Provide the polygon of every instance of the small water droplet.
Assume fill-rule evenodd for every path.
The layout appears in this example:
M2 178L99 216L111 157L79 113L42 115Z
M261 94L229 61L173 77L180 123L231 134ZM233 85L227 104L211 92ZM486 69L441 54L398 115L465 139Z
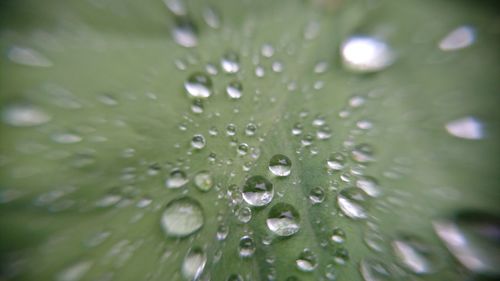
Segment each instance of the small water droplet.
M254 254L255 250L255 243L251 237L246 235L240 239L238 246L239 252L239 256L243 258L247 258L252 256Z
M413 272L417 274L427 274L433 271L436 264L436 258L433 252L431 247L425 243L420 239L416 237L405 235L407 236L402 236L392 241L391 245L397 258L399 259L400 263Z
M185 88L189 96L193 98L209 98L212 94L212 81L209 76L201 72L196 72L191 74L188 78L184 84L184 88Z
M197 28L193 22L187 18L183 17L177 17L175 24L171 31L172 36L175 42L179 45L183 47L190 48L197 46L198 42L198 33Z
M300 228L300 217L298 211L292 205L285 203L278 203L272 207L267 217L266 222L269 229L275 234L279 236L290 236L298 232Z
M248 123L246 127L245 128L245 135L250 136L254 136L256 132L257 128L257 125L253 123Z
M332 170L339 171L343 169L344 168L345 160L345 156L341 153L338 152L331 154L329 158L327 160L327 167Z
M329 66L327 62L325 61L319 61L314 67L314 72L318 74L320 74L325 73L328 69Z
M13 104L6 107L2 110L2 118L5 123L11 126L18 127L29 127L41 125L50 121L51 117L45 112L39 108L32 105L26 104Z
M224 224L220 224L217 229L217 233L216 234L217 240L222 241L226 239L229 233L229 228L228 226Z
M92 266L94 262L88 261L82 261L68 267L56 275L55 281L77 281L82 279Z
M385 42L375 38L366 36L352 36L342 43L341 50L341 54L344 67L348 70L353 72L360 73L376 72L385 69L394 62L394 54L391 48Z
M332 232L332 234L330 238L334 243L340 244L344 243L344 242L346 238L346 233L340 228L334 228Z
M214 9L215 8L208 6L210 7L206 7L203 11L203 18L205 22L208 26L212 28L217 29L220 27L221 23L221 17L218 11Z
M200 114L203 113L204 109L203 102L201 99L194 99L191 104L191 106L190 108L192 112L196 114Z
M380 188L376 179L370 176L362 176L356 180L356 186L366 192L366 194L372 197L376 197L380 196Z
M226 135L231 136L235 136L236 134L236 125L231 123L227 125L226 130Z
M237 209L235 213L236 215L238 220L242 223L247 223L251 220L252 216L252 212L250 208L248 207L241 207Z
M315 187L311 189L308 196L312 204L319 204L323 202L325 198L325 193L323 188L319 187Z
M194 177L194 183L196 187L200 190L205 192L208 191L212 188L213 184L213 180L211 175L209 171L199 171Z
M452 31L443 38L439 43L439 48L444 51L453 51L465 48L470 46L474 43L475 39L475 29L470 26L460 26Z
M333 260L334 260L336 264L343 265L345 265L349 259L349 253L346 248L341 247L341 248L336 249L333 254Z
M228 52L222 57L221 62L221 68L227 73L236 73L240 70L239 57L237 53L233 52Z
M474 140L482 139L484 135L483 132L483 126L481 122L477 119L473 117L466 117L448 122L445 127L448 133L456 137L465 139Z
M188 181L188 180L185 173L181 170L176 169L172 171L166 181L165 184L167 188L179 188L185 185Z
M258 176L253 176L248 179L245 183L243 189L243 198L248 205L255 206L262 206L266 205L270 203L274 195L274 191L272 183L265 178L257 175Z
M184 258L182 265L181 271L184 278L189 281L196 280L200 277L204 270L207 261L207 257L205 253L200 247L194 247L189 250Z
M291 168L292 164L290 159L286 156L281 154L276 154L270 159L269 166L268 165L269 170L272 173L276 176L280 177L284 177L289 176L291 172Z
M360 263L360 272L364 280L365 281L389 281L396 280L392 274L388 266L381 262L376 260L367 258L363 258Z
M19 64L28 66L41 67L50 67L54 64L50 60L39 52L33 49L25 47L18 46L14 46L9 48L7 52L7 57L13 62Z
M248 144L244 143L240 143L242 144L238 145L237 151L239 155L246 155L248 153L249 149L249 148Z
M198 231L204 225L204 218L203 211L199 203L195 200L189 197L184 197L179 199L175 199L169 202L163 212L161 219L161 225L166 235L172 237L186 237Z
M82 137L73 133L56 133L51 136L51 137L56 143L65 144L79 143L82 139Z
M237 81L231 81L226 88L226 92L228 96L232 99L239 99L242 97L242 93L243 89L241 82Z
M198 135L194 135L191 141L191 145L194 149L198 149L199 150L204 148L206 144L206 141L203 135L197 134Z
M261 53L263 57L269 58L273 56L275 51L274 47L272 45L268 44L263 44L261 48Z
M310 272L315 270L318 264L317 259L314 253L310 250L306 248L301 252L296 260L296 265L299 270L305 272Z
M375 160L373 156L374 156L374 150L372 146L368 144L364 143L362 144L357 145L352 149L351 154L351 158L355 161L359 163L367 163L372 162Z
M367 202L366 202L368 197L364 191L358 188L348 187L339 192L337 199L337 202L340 209L347 217L354 219L366 219L368 216L365 209Z
M296 123L293 127L291 133L292 131L292 135L297 136L301 134L302 134L303 129L303 125L299 123Z

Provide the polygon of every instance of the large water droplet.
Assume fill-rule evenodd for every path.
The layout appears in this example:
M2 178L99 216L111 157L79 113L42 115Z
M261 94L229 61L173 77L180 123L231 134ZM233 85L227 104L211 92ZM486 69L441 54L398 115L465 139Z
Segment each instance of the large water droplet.
M481 122L477 119L473 117L465 117L459 119L448 122L445 127L449 134L459 138L474 140L482 139L484 134L483 133L483 126Z
M366 192L366 194L372 197L376 197L380 195L380 188L376 179L370 176L362 176L356 180L356 186Z
M250 257L254 254L255 250L255 243L251 237L246 235L241 238L238 245L239 253L240 257L241 257L245 258Z
M458 213L448 220L441 220L433 222L434 229L443 242L453 255L461 264L474 273L499 277L500 273L500 217L490 214L478 211L463 211Z
M353 72L361 73L376 72L384 69L393 63L394 59L394 54L391 48L385 42L375 38L366 36L352 36L342 43L341 50L342 61L345 68Z
M401 264L405 266L408 269L417 274L427 274L432 272L436 263L436 258L433 252L431 247L418 238L413 236L402 236L394 240L393 240L391 244L395 254L398 258Z
M258 176L253 176L248 179L245 183L243 187L243 198L248 205L257 206L262 206L266 205L270 203L274 195L274 189L272 183L265 178L257 175Z
M366 219L368 216L365 207L367 203L367 199L368 197L364 191L358 188L350 187L346 188L339 192L337 199L338 206L343 213L350 218L355 219Z
M200 247L195 247L190 249L184 258L182 265L181 271L184 278L189 281L196 280L200 277L204 270L206 264L207 258L206 254Z
M211 175L210 172L206 171L199 171L194 177L194 183L196 187L200 190L205 192L210 190L212 188L213 184L213 180Z
M269 229L274 233L279 236L290 236L298 232L300 228L300 216L297 210L292 205L285 203L278 203L273 206L269 212L266 222Z
M188 181L188 180L185 173L181 170L176 169L172 171L169 176L165 183L166 187L169 188L179 188L185 185Z
M209 76L205 74L200 72L196 72L189 76L185 83L184 82L184 87L190 97L195 98L209 98L212 94L212 81Z
M439 43L439 48L444 51L452 51L462 49L467 47L473 44L475 40L475 32L473 28L469 26L461 26L452 31L443 38Z
M284 177L290 175L291 171L291 165L292 165L291 161L287 156L280 154L275 154L270 160L268 168L275 176Z
M161 218L161 225L167 236L176 237L185 237L190 235L199 230L204 225L204 218L203 211L199 203L195 200L189 197L183 197L183 198L172 200L166 207Z
M310 272L315 270L317 266L317 259L314 253L310 250L306 248L301 252L296 260L296 265L299 270L305 272Z
M46 113L42 110L32 105L26 104L14 104L8 106L2 110L2 120L7 124L11 126L18 127L26 127L37 126L45 123L50 121L51 117Z

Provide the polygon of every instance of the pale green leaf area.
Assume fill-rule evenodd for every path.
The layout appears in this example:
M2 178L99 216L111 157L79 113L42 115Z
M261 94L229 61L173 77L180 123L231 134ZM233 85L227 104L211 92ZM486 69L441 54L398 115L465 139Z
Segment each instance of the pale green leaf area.
M32 104L50 116L49 122L24 128L0 122L0 280L185 280L180 267L189 248L201 247L208 258L200 280L224 281L232 274L240 274L246 280L328 280L363 280L359 267L362 258L373 258L398 267L397 280L470 280L474 277L454 258L434 231L432 221L469 209L496 214L500 213L499 166L500 145L499 81L500 44L499 11L491 2L426 0L370 1L226 0L185 2L188 17L198 29L198 45L189 49L176 44L170 33L176 19L162 1L119 1L5 0L0 3L0 109L3 115L14 104ZM396 57L393 65L370 74L353 73L343 68L339 49L343 40L357 34L381 37L393 48ZM200 202L205 224L195 233L184 238L168 238L160 224L162 212L169 202L184 195ZM274 184L274 198L269 205L253 209L249 223L239 222L227 192L232 183L240 187L252 175L264 176ZM367 202L368 219L354 220L343 214L337 204L338 192L354 184L359 172L376 178L382 195ZM431 248L432 272L417 274L404 267L390 243L402 235L416 236ZM300 215L300 231L287 238L274 237L266 225L266 218L272 206L282 201L293 205ZM217 67L218 74L211 76L214 94L203 102L204 112L196 115L190 108L192 103L183 85L191 73L203 71L209 62ZM443 52L437 44L453 30L467 24L475 29L475 41L467 48ZM473 140L455 137L444 128L448 122L469 116L481 121L483 137ZM52 64L40 67L20 64L6 56L15 46L35 50ZM269 161L274 154L284 154L292 160L291 176L279 178L268 172ZM300 272L294 261L306 247L316 255L318 264L312 272ZM373 163L359 164L349 157L353 146L364 143L373 147ZM219 61L229 51L239 55L241 70L235 74L223 73ZM186 172L189 181L184 187L169 190L164 184L173 168ZM207 169L213 177L214 187L205 193L194 186L194 174ZM326 159L334 152L344 152L348 159L342 172L327 171ZM249 234L256 244L253 256L242 259L238 253L239 239ZM234 79L242 82L243 94L239 100L229 100L224 88ZM311 123L320 115L331 130L331 138L323 140L315 138L318 128ZM219 15L220 28L209 27L202 17L208 6ZM318 185L326 191L323 203L313 205L307 195ZM364 240L375 230L380 234L379 251L372 250ZM72 143L58 143L53 136L67 132L82 138ZM330 238L335 227L347 233L344 244L333 243ZM191 148L191 138L202 133L207 145L199 150ZM215 239L219 225L229 226L229 234L223 242ZM344 248L349 254L345 264L338 264L334 257ZM275 49L270 59L260 54L264 43ZM322 60L329 65L325 73L314 73L315 65ZM248 122L258 125L254 137L244 134ZM232 122L236 127L236 136L226 136L226 127ZM250 147L247 155L239 155L237 148L243 142ZM291 132L296 123L303 125L302 135L294 136ZM358 129L357 121L370 121L372 129ZM301 142L307 133L315 137L308 147ZM116 202L100 207L103 198L116 198ZM353 108L352 97L359 97L365 103ZM148 197L152 203L142 208L136 204ZM256 77L256 66L264 68L263 77ZM281 63L282 71L272 71L275 62ZM215 137L208 133L213 126L219 131Z

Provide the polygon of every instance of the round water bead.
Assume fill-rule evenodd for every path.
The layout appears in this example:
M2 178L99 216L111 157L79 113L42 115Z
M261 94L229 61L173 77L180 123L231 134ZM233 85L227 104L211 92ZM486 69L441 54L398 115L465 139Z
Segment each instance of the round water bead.
M268 180L261 176L258 175L248 178L243 187L243 198L248 205L255 206L263 206L269 204L273 198L274 194L274 189L272 183Z
M345 157L342 153L336 152L334 154L333 152L327 160L327 167L332 170L338 171L343 169L345 164Z
M306 248L301 252L296 260L296 265L299 270L305 272L310 272L315 270L318 264L317 259L314 253L310 250Z
M204 214L201 205L195 200L189 197L182 197L184 198L175 199L169 202L162 214L161 219L161 226L168 237L186 237L198 231L204 225Z
M187 177L184 171L176 169L172 171L171 172L165 183L166 187L169 188L179 188L185 185L188 181Z
M270 160L268 168L275 176L284 177L290 175L291 171L291 165L292 165L291 161L287 156L280 154L275 154Z
M362 144L356 145L351 152L351 157L355 162L362 163L366 163L373 162L374 160L373 155L374 157L374 150L372 146L368 144L364 143Z
M325 198L325 193L323 188L319 187L315 187L310 190L309 195L308 197L312 204L319 204L323 202Z
M358 188L352 187L348 187L339 192L337 199L338 205L343 214L350 218L355 219L366 219L368 216L366 209L367 202L368 198L367 194L362 190Z
M285 203L278 203L272 207L267 216L266 223L269 229L275 234L279 236L290 236L298 232L300 228L300 216L298 212L295 207L289 204Z
M380 71L386 68L392 64L395 56L393 51L386 42L372 37L364 36L352 36L343 42L341 48L341 55L344 68L355 73L367 73Z
M239 254L239 256L245 258L250 257L254 254L255 250L255 245L254 241L250 236L246 235L240 239L238 246Z
M184 87L190 97L199 99L211 97L212 93L212 81L210 77L204 73L197 72L192 74L191 74L185 82Z
M213 180L211 175L209 171L199 171L194 177L194 183L197 188L202 191L209 191L213 186Z
M226 88L226 92L228 96L232 99L239 99L242 97L243 89L241 82L237 81L231 81Z
M431 247L418 237L410 235L400 235L397 239L393 240L391 244L395 254L401 264L414 273L419 274L428 274L435 271L435 267L437 263L437 258L434 252Z
M184 258L181 269L182 274L185 279L190 281L192 280L196 280L200 277L204 270L207 261L207 257L205 253L200 247L194 247L189 250Z
M203 135L199 134L195 135L194 135L191 141L191 146L194 148L199 150L204 148L206 144L206 141Z
M236 73L240 70L239 57L237 53L233 52L228 52L222 57L221 62L221 67L225 73Z

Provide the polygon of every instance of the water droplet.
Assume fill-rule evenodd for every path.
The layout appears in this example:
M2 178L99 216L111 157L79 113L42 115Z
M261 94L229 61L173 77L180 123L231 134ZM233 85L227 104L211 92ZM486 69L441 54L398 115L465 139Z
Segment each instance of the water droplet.
M394 59L394 54L391 48L385 42L375 38L366 36L352 36L342 43L341 50L341 54L344 67L348 70L353 72L360 73L376 72L384 69L393 63Z
M394 276L392 275L390 270L388 266L383 263L379 261L373 259L365 258L360 261L360 271L364 281L387 281L396 280Z
M190 97L195 98L209 98L212 94L212 81L209 76L205 74L200 72L196 72L189 76L185 83L184 82L184 87Z
M292 166L291 160L286 156L281 154L277 154L271 157L268 168L275 176L282 177L289 176L291 172L291 164Z
M299 123L297 123L293 126L292 131L292 135L297 136L301 134L302 134L303 129L303 125Z
M236 73L240 70L239 57L237 53L233 52L229 52L225 54L221 60L221 68L227 73Z
M319 187L315 187L311 189L308 196L312 204L319 204L323 202L325 198L325 193L323 188Z
M314 72L318 74L320 74L325 73L328 69L329 66L327 62L325 61L319 61L314 67Z
M210 190L212 188L213 184L213 180L211 175L210 172L206 171L199 171L194 177L194 183L196 187L200 190L205 192Z
M449 134L459 138L474 140L482 139L484 134L483 133L483 126L481 122L477 119L473 117L465 117L452 121L448 122L445 127Z
M336 263L340 265L345 265L349 259L349 253L346 248L341 247L341 248L336 249L333 254L333 259L335 262Z
M245 235L240 239L238 247L239 249L239 256L243 258L251 257L254 254L255 250L255 244L253 240L250 236Z
M93 263L94 262L88 261L82 261L77 263L70 266L59 273L56 276L55 280L58 281L76 281L81 280L91 267Z
M194 99L191 104L191 106L190 108L192 112L196 114L200 114L203 113L204 109L203 102L201 99Z
M28 66L41 67L49 67L54 64L46 57L37 51L30 48L17 46L12 46L7 52L7 57L13 62L19 64Z
M236 214L238 220L242 223L247 223L251 220L252 216L252 212L250 208L248 207L242 207L238 209L237 209L235 214Z
M175 25L171 31L172 36L175 42L179 45L183 47L190 48L195 47L198 43L198 32L196 27L192 21L184 17L178 17L176 21Z
M310 272L315 270L318 264L317 259L314 253L310 250L306 248L301 252L296 260L296 265L299 270L305 272Z
M317 130L316 135L317 139L321 140L325 140L330 139L332 135L331 130L329 126L323 125L325 126L322 126Z
M474 43L475 39L475 32L473 27L467 26L460 26L452 31L443 38L439 43L439 48L444 51L453 51L465 48L470 46Z
M255 206L262 206L266 205L270 203L274 195L274 191L272 183L265 178L257 175L258 176L253 176L248 179L245 183L243 189L243 198L248 205Z
M221 17L218 11L216 10L212 7L206 7L203 11L203 18L206 24L210 27L216 29L220 27L221 23Z
M348 187L339 192L337 199L338 206L343 213L350 218L355 219L367 219L367 214L365 209L366 203L368 197L364 191L358 188Z
M176 169L171 172L168 179L166 181L166 187L169 188L179 188L185 185L188 181L185 172Z
M345 160L345 156L341 153L338 152L331 154L329 158L327 160L327 167L332 170L338 171L343 169L344 168Z
M2 110L2 118L5 123L11 126L18 127L29 127L41 125L50 121L51 117L46 113L42 110L32 105L26 104L14 104L8 106Z
M372 197L376 197L380 196L380 188L376 179L370 176L362 176L356 180L356 186L364 191L368 195Z
M305 134L301 140L301 142L302 146L306 147L311 146L314 140L314 136L310 134Z
M82 137L78 135L71 133L55 133L57 134L53 134L51 137L56 143L67 144L77 143L81 141L82 139Z
M374 150L372 146L368 144L363 143L363 144L356 145L351 152L351 158L355 161L359 163L366 163L373 162L374 160L373 156L374 152Z
M271 68L274 72L278 73L282 72L284 68L283 63L279 61L276 61L272 63Z
M181 16L187 14L186 6L182 0L163 0L164 3L169 10L175 15Z
M241 82L237 81L231 81L226 88L226 92L228 96L232 99L240 99L242 96L242 92L243 88Z
M206 141L203 135L197 134L198 135L194 135L191 141L191 146L195 149L202 149L205 147L206 143Z
M273 56L275 51L274 47L272 45L268 44L263 44L261 48L261 53L263 57L269 58Z
M200 247L195 247L190 249L184 258L182 265L181 271L184 278L189 281L196 280L200 277L204 270L207 261L207 257L205 253Z
M253 123L248 123L245 129L245 135L250 136L254 136L256 132L257 128L257 125Z
M183 197L169 202L164 211L161 218L161 225L167 236L174 237L186 237L198 231L204 225L204 218L203 211L199 203L195 200L189 197Z
M292 205L285 203L278 203L273 206L269 212L266 222L269 229L275 234L279 236L290 236L298 232L300 228L300 223L299 225L300 217L298 211Z
M431 247L418 238L413 236L402 236L397 239L393 240L391 244L395 254L401 263L403 265L408 269L417 274L427 274L432 272L436 263L435 257Z
M231 123L227 125L226 130L226 135L231 136L235 136L236 134L236 125Z
M345 239L346 239L346 235L344 231L340 228L334 228L332 232L331 240L335 243L340 244L344 243Z
M452 218L433 222L434 229L440 238L453 255L461 264L474 273L495 277L500 276L500 269L498 265L500 264L500 217L479 211L462 211L455 214Z
M226 239L229 233L229 228L228 226L224 224L220 224L217 229L217 233L216 234L217 240L222 241Z

